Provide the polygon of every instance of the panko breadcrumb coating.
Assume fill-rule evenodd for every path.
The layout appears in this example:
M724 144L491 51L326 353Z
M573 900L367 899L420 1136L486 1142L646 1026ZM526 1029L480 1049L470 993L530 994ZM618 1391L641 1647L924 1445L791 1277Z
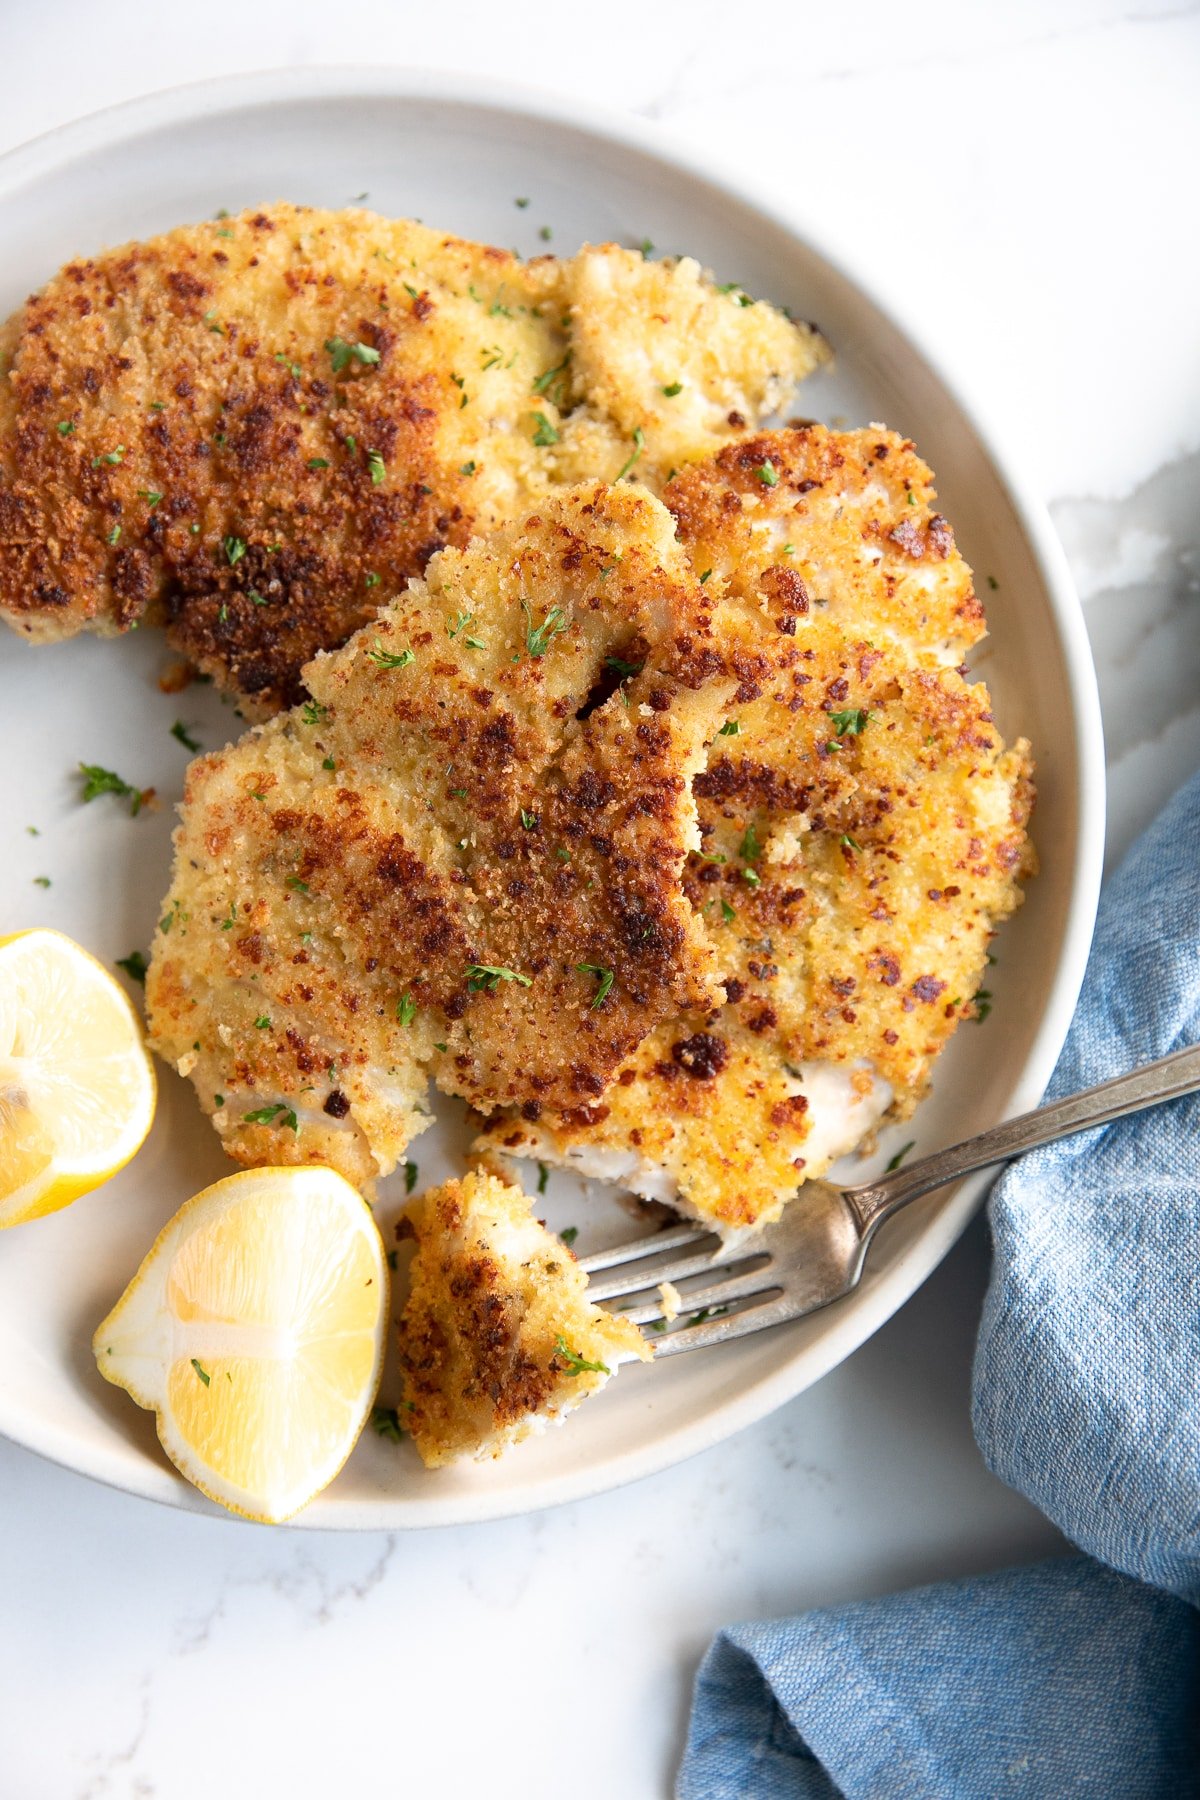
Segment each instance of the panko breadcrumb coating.
M735 709L694 783L704 847L690 858L684 891L713 934L726 973L724 1006L693 1010L649 1034L599 1101L568 1119L493 1120L482 1141L488 1148L562 1163L675 1204L732 1232L773 1219L802 1179L819 1175L867 1135L885 1112L906 1117L927 1087L934 1061L960 1020L972 1018L994 928L1020 903L1019 881L1033 863L1025 829L1033 795L1028 744L1005 751L983 683L971 684L944 660L982 630L982 613L946 523L930 511L930 476L906 442L883 430L839 435L815 428L761 436L672 483L667 494L696 565L715 569L705 588L758 620L776 672L759 698Z
M588 1303L587 1278L565 1246L533 1218L531 1201L521 1190L491 1176L473 1173L421 1195L406 1214L417 1239L409 1297L398 1327L404 1389L403 1420L427 1466L439 1466L463 1457L489 1459L566 1415L606 1384L621 1362L651 1359L651 1347L636 1326Z
M511 253L357 209L335 212L277 204L70 262L0 330L0 615L32 641L57 640L87 628L111 634L161 619L172 647L235 693L259 718L302 697L300 669L318 649L337 647L438 550L514 518L551 485L616 477L626 467L651 487L787 402L794 385L828 354L817 333L737 291L720 291L689 258L657 264L612 244L524 264Z
M527 1118L589 1106L648 1030L683 1011L720 1002L719 972L708 931L683 890L684 860L699 840L690 783L739 683L725 667L737 634L715 629L708 589L692 575L662 504L630 486L591 486L564 491L525 522L433 559L425 575L340 651L319 658L305 671L313 699L189 767L175 866L147 977L147 1004L153 1047L192 1080L229 1153L242 1163L328 1162L367 1190L429 1122L427 1078L483 1107L515 1104Z

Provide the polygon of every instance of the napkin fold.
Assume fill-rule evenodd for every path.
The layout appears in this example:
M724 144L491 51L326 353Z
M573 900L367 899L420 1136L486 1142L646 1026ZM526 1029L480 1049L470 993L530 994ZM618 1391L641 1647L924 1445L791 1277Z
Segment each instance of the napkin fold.
M1067 1795L1109 1800L1189 1800L1200 1795L1200 1517L1200 1095L1032 1152L1001 1177L988 1203L995 1255L976 1353L973 1420L980 1448L995 1474L1027 1495L1087 1554L721 1632L699 1669L679 1800L976 1800L1057 1800ZM1070 1093L1200 1039L1200 775L1195 776L1136 845L1105 889L1080 1004L1047 1097Z

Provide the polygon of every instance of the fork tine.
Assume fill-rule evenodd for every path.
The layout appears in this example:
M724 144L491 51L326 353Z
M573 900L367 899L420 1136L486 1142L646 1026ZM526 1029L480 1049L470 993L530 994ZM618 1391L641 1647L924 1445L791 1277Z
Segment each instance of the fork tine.
M714 1252L706 1249L681 1260L670 1260L664 1263L654 1262L649 1257L641 1259L630 1272L605 1276L589 1281L588 1298L596 1303L654 1288L664 1281L678 1282L693 1276L706 1274L723 1265L714 1264ZM760 1265L769 1258L762 1251L753 1251L725 1265L731 1273L751 1256L757 1257Z
M682 1223L677 1226L646 1235L638 1239L578 1259L580 1267L589 1277L600 1271L631 1261L689 1247L707 1238L714 1239L714 1246L720 1241L711 1229L694 1224Z
M682 1326L654 1340L654 1361L668 1355L706 1348L783 1323L797 1316L796 1310L782 1290L775 1288L764 1291L759 1300L731 1314L709 1319L699 1324Z
M761 1259L755 1268L680 1294L680 1318L696 1314L709 1308L728 1305L737 1300L754 1297L769 1292L781 1292L778 1281L771 1278L772 1273L767 1259ZM661 1297L654 1297L635 1309L620 1314L637 1324L651 1323L665 1315Z

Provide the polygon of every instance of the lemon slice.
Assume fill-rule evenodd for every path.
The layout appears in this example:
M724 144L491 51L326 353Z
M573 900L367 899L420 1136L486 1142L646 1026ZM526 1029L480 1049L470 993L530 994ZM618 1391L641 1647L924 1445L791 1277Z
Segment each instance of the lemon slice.
M55 1212L108 1179L129 1161L144 1141L155 1113L155 1081L139 1021L116 980L82 948L58 932L39 928L0 939L0 1228Z
M187 1201L160 1234L128 1288L93 1337L100 1373L157 1415L158 1439L181 1473L206 1495L233 1511L262 1522L278 1522L299 1510L333 1479L353 1448L374 1400L382 1367L388 1294L387 1266L381 1238L364 1200L345 1179L325 1167L251 1169L223 1179Z

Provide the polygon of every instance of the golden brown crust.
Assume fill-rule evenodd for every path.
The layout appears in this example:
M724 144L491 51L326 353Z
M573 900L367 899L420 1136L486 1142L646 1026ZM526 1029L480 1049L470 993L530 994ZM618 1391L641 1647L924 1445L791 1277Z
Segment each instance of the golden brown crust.
M983 611L946 519L937 511L931 473L908 439L881 426L841 433L813 424L743 438L670 482L663 495L677 521L679 536L699 572L726 583L731 597L764 609L781 632L809 611L821 612L868 639L892 639L912 656L956 665L985 631Z
M654 486L676 462L677 425L651 411L637 348L667 277L663 267L611 246L525 265L509 253L361 211L333 213L278 204L69 263L0 333L0 614L32 640L57 639L86 627L113 633L161 617L173 646L264 715L301 698L300 668L318 649L338 646L440 548L513 516L546 486L597 476L613 479L641 440L636 476ZM693 455L733 434L710 416L715 395L732 384L755 420L819 360L820 342L763 304L740 310L682 263L669 275L681 321L719 311L725 355L716 359L685 332L679 336L679 374L707 398L695 413Z
M886 1081L898 1116L913 1110L946 1039L974 1010L994 927L1020 903L1019 879L1032 867L1026 827L1033 796L1028 745L1004 750L983 684L971 685L943 659L982 629L969 573L931 507L930 475L905 442L886 432L834 434L818 428L762 435L675 480L665 493L699 573L715 570L704 588L755 628L775 671L757 696L736 704L694 784L704 849L689 858L684 891L712 932L727 976L721 1009L694 1009L648 1035L600 1101L569 1120L494 1120L484 1143L618 1174L663 1171L685 1207L734 1228L773 1218L803 1176L822 1173L830 1156L814 1157L813 1065L840 1069L852 1125L842 1147L864 1133L853 1129L853 1105ZM875 552L901 529L907 548ZM776 487L758 478L765 466L779 477ZM896 554L913 566L896 574Z
M532 1218L530 1200L518 1189L486 1175L471 1174L422 1195L406 1214L418 1244L410 1272L411 1290L399 1324L399 1348L404 1387L404 1422L427 1466L438 1466L462 1456L494 1457L546 1420L560 1417L604 1384L621 1359L649 1360L650 1350L637 1328L592 1306L586 1299L587 1279L568 1250Z
M147 979L148 1010L155 1047L193 1079L230 1153L247 1162L328 1160L361 1185L390 1168L428 1118L423 1102L427 1074L481 1106L520 1105L527 1117L589 1105L648 1030L686 1007L711 1004L721 992L710 942L682 889L683 862L697 834L690 782L735 686L705 590L689 572L662 505L628 486L567 490L524 523L434 560L426 576L343 648L308 667L312 701L190 768L170 892Z

